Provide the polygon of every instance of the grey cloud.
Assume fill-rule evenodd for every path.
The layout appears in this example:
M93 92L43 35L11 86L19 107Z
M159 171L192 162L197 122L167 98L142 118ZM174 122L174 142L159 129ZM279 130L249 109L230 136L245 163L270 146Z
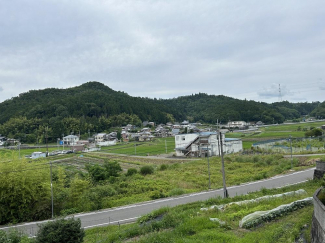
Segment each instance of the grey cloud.
M176 1L137 1L115 0L94 2L90 0L75 1L53 0L40 2L11 0L3 3L0 12L1 31L0 36L0 84L7 91L5 95L17 95L28 90L50 87L64 88L79 85L90 80L95 80L104 83L114 89L125 91L131 95L166 98L200 92L267 101L277 101L278 89L269 84L281 83L283 96L292 99L302 99L299 93L291 90L304 89L296 84L304 85L311 76L322 77L325 60L325 35L323 31L323 24L325 17L324 3L319 0L308 2L290 0L285 2L262 2L251 0L245 2L180 0ZM304 93L308 100L323 97ZM290 87L290 92L284 87Z
M3 89L0 85L0 92L4 91L3 90Z

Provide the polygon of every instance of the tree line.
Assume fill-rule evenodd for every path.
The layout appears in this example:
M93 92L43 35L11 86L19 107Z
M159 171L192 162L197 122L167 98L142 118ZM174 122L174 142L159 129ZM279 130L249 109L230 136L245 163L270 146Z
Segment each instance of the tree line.
M109 130L110 128L130 124L140 126L142 121L153 121L157 123L163 123L187 120L191 122L197 122L214 124L218 122L225 123L236 120L251 121L255 122L260 121L267 124L274 123L281 123L286 120L298 119L304 115L312 115L318 118L325 117L325 103L316 102L308 103L291 103L286 101L270 104L248 100L241 100L220 95L209 95L202 93L170 99L156 99L133 97L123 92L117 92L98 82L89 82L80 86L66 89L58 89L52 88L41 90L32 90L0 103L0 134L8 137L19 138L25 142L37 142L44 141L45 131L49 133L49 139L54 141L64 134L85 134Z

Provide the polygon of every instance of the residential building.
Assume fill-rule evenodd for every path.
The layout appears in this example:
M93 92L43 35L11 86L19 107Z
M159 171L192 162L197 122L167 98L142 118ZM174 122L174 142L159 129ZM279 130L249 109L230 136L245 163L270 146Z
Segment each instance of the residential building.
M7 137L1 136L1 133L0 135L0 146L3 146L7 139L5 138Z
M175 144L176 156L184 156L201 157L207 155L212 156L216 156L220 155L220 147L221 145L218 136L217 132L200 132L202 133L181 134L175 136ZM220 139L222 139L223 149L224 154L234 153L239 152L243 149L241 139L227 139L223 133Z
M234 127L242 128L248 125L247 124L245 121L231 121L229 122L228 122L227 126L230 128L236 128Z
M73 145L77 144L78 140L79 142L79 137L75 135L69 135L64 137L63 136L63 140L64 144L69 145Z
M105 133L99 133L95 135L95 141L96 143L106 141L107 139L107 134Z

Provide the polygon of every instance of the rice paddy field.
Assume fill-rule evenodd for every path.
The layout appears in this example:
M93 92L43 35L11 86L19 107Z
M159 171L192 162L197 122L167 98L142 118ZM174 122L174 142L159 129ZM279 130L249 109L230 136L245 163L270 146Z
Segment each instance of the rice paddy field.
M267 140L284 138L287 139L290 135L294 138L301 138L305 137L306 130L310 130L312 128L316 128L322 126L320 125L325 125L325 121L323 122L311 122L307 123L289 124L282 124L269 126L260 128L259 131L254 131L247 133L227 133L225 137L234 138L241 138L243 141L243 147L248 150L254 143Z

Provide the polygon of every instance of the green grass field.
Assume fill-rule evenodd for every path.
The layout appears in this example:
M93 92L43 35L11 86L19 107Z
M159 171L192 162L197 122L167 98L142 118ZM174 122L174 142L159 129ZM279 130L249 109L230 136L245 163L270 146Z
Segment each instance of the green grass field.
M173 137L168 137L166 138L157 138L155 139L151 142L132 142L119 144L114 146L104 147L101 148L101 152L114 153L121 154L134 155L145 156L149 155L166 154L166 148L168 153L174 152L175 146L175 138Z

